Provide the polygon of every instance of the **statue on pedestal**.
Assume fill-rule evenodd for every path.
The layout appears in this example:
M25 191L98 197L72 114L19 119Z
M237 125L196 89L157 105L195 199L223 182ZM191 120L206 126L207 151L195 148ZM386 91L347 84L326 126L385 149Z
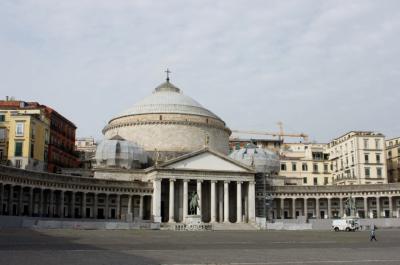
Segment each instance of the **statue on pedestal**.
M192 192L190 196L190 202L189 207L190 213L191 215L195 215L197 212L197 208L199 208L200 210L199 198L198 194L196 192Z
M348 216L352 217L356 216L356 203L355 198L354 198L350 196L345 202L345 212L346 216Z

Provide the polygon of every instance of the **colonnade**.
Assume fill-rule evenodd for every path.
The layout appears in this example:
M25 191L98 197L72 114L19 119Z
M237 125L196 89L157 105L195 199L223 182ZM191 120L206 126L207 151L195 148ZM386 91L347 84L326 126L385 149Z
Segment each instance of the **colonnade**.
M0 183L0 215L26 216L49 217L72 218L114 219L120 219L130 221L134 219L150 219L151 195L141 194L117 193L102 192L101 189L90 191L82 191L36 187L20 185Z
M345 208L345 202L348 196L331 196L333 197L318 196L296 197L285 196L283 197L277 197L273 199L272 208L268 210L269 218L274 219L294 219L300 216L308 218L322 219L331 218L340 218L346 215ZM400 218L400 195L380 195L356 196L358 195L352 197L355 201L355 216L362 218L391 218L395 217Z
M200 216L202 221L208 223L214 223L218 222L229 223L233 221L237 223L248 222L255 222L255 190L253 181L247 181L188 179L180 179L172 178L164 179L164 185L162 185L162 179L153 179L153 215L155 221L166 221L170 223L182 222L185 223L188 215L193 214ZM197 193L199 205L195 213L190 213L189 204L189 194L194 191ZM168 202L168 206L163 212L168 212L168 220L162 215L162 204ZM235 212L230 212L235 209ZM163 196L161 194L168 194Z

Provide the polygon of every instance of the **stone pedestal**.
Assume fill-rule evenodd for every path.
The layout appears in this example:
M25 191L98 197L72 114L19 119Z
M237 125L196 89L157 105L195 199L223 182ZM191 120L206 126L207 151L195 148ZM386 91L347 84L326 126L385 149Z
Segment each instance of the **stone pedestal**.
M126 216L126 221L128 222L132 222L133 221L133 217L132 213L128 213Z
M199 215L188 215L186 218L185 224L186 223L188 225L198 225L202 224L201 220L201 216Z

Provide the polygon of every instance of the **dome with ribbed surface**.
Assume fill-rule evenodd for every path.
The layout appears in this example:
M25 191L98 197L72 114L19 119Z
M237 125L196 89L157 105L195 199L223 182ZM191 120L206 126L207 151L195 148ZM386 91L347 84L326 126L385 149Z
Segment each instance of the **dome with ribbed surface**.
M135 115L142 114L155 114L172 113L185 114L198 115L208 117L210 117L221 120L218 116L213 113L205 108L199 103L190 97L183 94L180 89L168 81L167 81L155 88L155 89L151 95L145 98L139 102L129 109L123 112L115 118Z
M253 144L247 144L246 147L242 148L238 150L234 150L229 156L231 158L244 164L251 166L255 168L256 172L261 173L270 173L279 171L280 163L278 154L277 154L270 150L266 149L260 148Z
M146 153L143 149L133 142L127 141L123 138L118 135L116 135L110 139L105 139L97 146L96 150L95 159L97 168L98 167L123 168L128 169L139 168L148 162L148 158Z

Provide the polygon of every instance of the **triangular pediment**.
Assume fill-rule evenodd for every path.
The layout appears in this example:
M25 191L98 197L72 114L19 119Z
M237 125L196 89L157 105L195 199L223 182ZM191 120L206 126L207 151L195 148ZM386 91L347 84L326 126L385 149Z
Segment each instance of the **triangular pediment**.
M161 166L162 168L173 169L199 170L212 171L219 171L242 172L251 172L252 169L224 155L206 149L201 151L190 154L168 161Z

